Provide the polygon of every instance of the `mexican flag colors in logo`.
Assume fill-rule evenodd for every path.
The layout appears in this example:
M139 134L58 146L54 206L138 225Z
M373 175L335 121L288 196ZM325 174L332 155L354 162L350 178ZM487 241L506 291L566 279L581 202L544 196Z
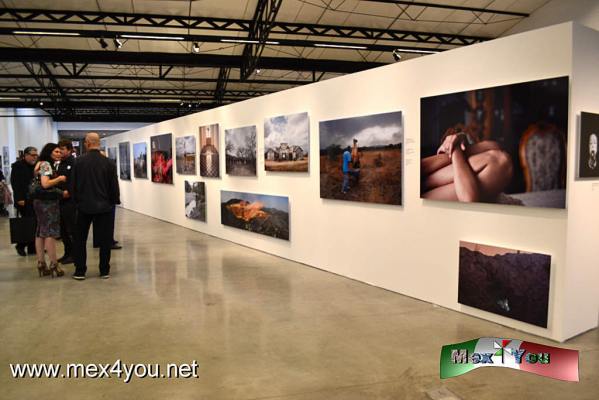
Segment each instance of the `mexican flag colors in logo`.
M461 343L443 346L441 351L440 370L441 378L450 378L464 374L480 367L505 367L524 371L560 380L579 382L578 367L579 351L565 349L512 339L494 338L481 338Z

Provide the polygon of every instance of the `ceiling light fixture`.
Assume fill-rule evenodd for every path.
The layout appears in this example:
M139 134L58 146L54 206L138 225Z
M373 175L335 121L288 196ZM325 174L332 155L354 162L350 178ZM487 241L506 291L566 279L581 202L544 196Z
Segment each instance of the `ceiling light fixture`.
M122 38L133 39L146 39L167 40L182 40L186 39L184 37L176 36L164 36L142 35L136 35L125 34L121 35Z
M99 44L101 45L102 49L106 49L108 47L108 43L102 38L101 38L99 39L98 40Z
M259 75L261 74L261 69L259 68L255 70L256 74Z
M114 43L115 46L117 48L115 49L119 49L123 46L123 42L117 37L113 39Z
M408 49L398 48L393 51L394 52L414 53L417 54L435 54L441 52L438 50L428 50L412 49Z
M148 100L151 102L181 102L181 104L183 104L182 100L178 99L174 99L164 98L166 99L158 98L152 98Z
M200 53L200 46L198 42L193 42L192 47L192 52L196 54Z
M239 39L221 39L221 42L230 43L254 44L258 44L261 42L257 40ZM275 45L281 44L279 42L273 41L265 41L264 44Z
M0 97L0 101L8 101L21 100L21 98L17 97Z
M365 50L369 47L365 46L349 45L326 44L322 43L315 43L314 46L317 47L329 48L350 49L361 50Z
M42 102L41 100L39 103L40 106L43 106L44 104L43 100Z
M392 55L395 61L397 62L401 61L402 57L399 49L394 49L392 53Z
M74 32L58 32L36 31L31 31L15 30L11 33L15 34L24 35L49 36L80 36L80 33Z

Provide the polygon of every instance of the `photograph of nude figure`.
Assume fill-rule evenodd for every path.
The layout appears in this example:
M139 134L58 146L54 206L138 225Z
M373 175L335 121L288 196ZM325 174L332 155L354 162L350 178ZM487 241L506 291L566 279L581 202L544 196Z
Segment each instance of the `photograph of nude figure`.
M566 208L566 187L568 103L568 76L422 98L421 105L421 198L431 200L492 203L535 207Z

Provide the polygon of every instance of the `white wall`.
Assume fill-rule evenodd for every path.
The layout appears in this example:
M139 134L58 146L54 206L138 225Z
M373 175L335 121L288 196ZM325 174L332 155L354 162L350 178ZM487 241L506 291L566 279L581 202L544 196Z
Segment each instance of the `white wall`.
M578 170L574 167L569 170L567 245L566 271L564 285L565 310L578 310L564 314L564 336L568 337L597 326L599 306L599 259L597 249L597 241L599 237L599 181L574 180ZM575 139L570 142L569 158L577 160L580 126L580 115L582 111L599 114L599 32L585 27L574 25L572 90L571 103L571 119L570 130L575 133Z
M599 1L595 0L551 0L546 4L533 12L530 17L524 19L504 34L504 36L540 28L569 21L573 21L599 31Z
M223 129L256 124L258 129L258 178L230 177L224 173L224 156L221 160L222 179L215 179L174 175L174 185L155 184L147 180L120 181L124 207L190 228L339 274L553 339L563 340L573 332L563 330L562 321L572 310L564 308L570 294L563 284L567 275L566 250L568 214L565 210L524 208L486 204L441 203L421 200L419 194L420 97L566 75L570 75L572 67L572 24L557 26L420 58L285 91L152 125L108 138L110 147L122 141L149 143L149 136L171 132L175 137L198 133L198 126L219 122L221 130L221 152L224 148ZM386 112L402 110L404 121L404 207L328 200L319 198L318 121ZM464 240L550 254L552 261L549 326L545 329L457 304L459 240ZM287 242L220 225L220 189L290 196L291 240ZM311 135L310 174L268 173L264 171L263 121L267 117L303 112L309 112ZM208 208L208 223L185 219L184 214L184 183L185 179L206 181ZM569 144L574 142L575 130L569 131Z

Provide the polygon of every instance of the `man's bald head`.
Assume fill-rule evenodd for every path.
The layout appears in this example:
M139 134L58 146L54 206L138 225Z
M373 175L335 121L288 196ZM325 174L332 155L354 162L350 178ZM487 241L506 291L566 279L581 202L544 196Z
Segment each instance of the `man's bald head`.
M88 150L97 149L100 147L100 138L99 134L94 132L91 132L86 135L85 140L85 144Z

